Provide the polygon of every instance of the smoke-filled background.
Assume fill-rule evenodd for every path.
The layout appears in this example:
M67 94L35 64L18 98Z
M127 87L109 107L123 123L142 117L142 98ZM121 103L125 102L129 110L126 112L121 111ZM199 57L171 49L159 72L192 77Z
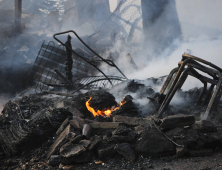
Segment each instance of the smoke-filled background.
M194 0L182 1L176 0L175 3L181 30L181 38L175 38L174 41L158 54L154 52L149 53L154 49L162 47L157 44L151 49L149 44L145 43L146 49L142 54L140 53L134 54L133 58L140 70L132 72L129 69L128 77L131 79L145 79L149 77L156 77L166 75L174 68L175 68L180 60L183 53L191 54L204 59L222 67L221 55L222 37L222 25L220 15L220 6L222 2L218 0L209 1L205 0ZM196 80L188 81L190 83L185 83L183 87L186 90L193 87L203 85ZM161 28L161 32L159 32L158 27L153 27L156 29L152 29L152 34L167 34L165 28ZM164 18L164 15L159 17L159 22L163 22ZM167 13L169 14L172 8L169 6ZM168 24L175 24L172 26L177 26L178 23L165 23ZM123 55L127 55L127 51L122 51ZM172 36L177 33L173 31L171 36ZM116 48L123 49L121 45ZM151 44L154 42L152 40Z
M184 1L178 0L161 1L141 0L131 1L140 7L137 12L129 11L128 18L132 19L133 17L141 15L137 24L144 29L145 34L135 30L133 36L124 41L120 39L114 42L108 50L101 54L107 59L111 54L118 53L118 57L114 61L130 79L144 79L166 75L174 68L181 59L181 55L185 52L202 58L222 67L222 62L220 58L220 51L222 44L221 29L222 31L221 12L222 1L218 0L188 0ZM81 0L82 8L76 9L80 1L70 0L69 1L55 0L48 1L44 0L23 0L23 12L22 16L23 30L21 34L14 34L14 12L14 0L0 0L0 88L0 103L2 104L15 95L25 89L28 76L43 41L51 41L53 34L61 31L74 30L83 37L91 35L99 29L107 21L111 20L112 15L121 0L108 0L109 4L104 6L98 5L93 7L92 13L88 13L90 5L86 4L90 2ZM185 83L183 87L184 90L201 85L198 81L188 79L189 83ZM129 66L130 60L126 55L130 54L137 67ZM148 7L147 14L141 7L141 2ZM146 24L140 24L143 17L147 20ZM112 27L104 25L104 30L108 31ZM101 66L105 72L107 71L106 66ZM117 74L109 69L109 74ZM159 2L163 8L159 8ZM109 5L110 11L106 10ZM114 27L115 23L109 24ZM132 43L128 46L130 39ZM104 40L99 43L103 44Z

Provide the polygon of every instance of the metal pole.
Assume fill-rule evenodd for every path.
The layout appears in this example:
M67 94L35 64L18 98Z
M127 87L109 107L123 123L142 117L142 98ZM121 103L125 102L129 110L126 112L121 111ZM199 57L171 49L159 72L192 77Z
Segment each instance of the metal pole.
M22 9L22 0L15 0L15 19L14 23L15 25L15 29L16 33L20 33L21 31L21 23Z

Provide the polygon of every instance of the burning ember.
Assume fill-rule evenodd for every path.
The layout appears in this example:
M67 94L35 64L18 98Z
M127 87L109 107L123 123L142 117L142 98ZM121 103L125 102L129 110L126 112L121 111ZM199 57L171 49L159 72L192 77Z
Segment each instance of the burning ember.
M119 107L115 107L115 106L110 109L104 110L103 111L97 110L97 112L91 107L90 106L89 102L91 101L92 97L90 97L90 99L86 102L86 106L89 112L90 111L93 115L94 117L99 116L110 117L111 113L114 111L119 109ZM120 106L121 106L127 102L124 100L121 102L120 101Z

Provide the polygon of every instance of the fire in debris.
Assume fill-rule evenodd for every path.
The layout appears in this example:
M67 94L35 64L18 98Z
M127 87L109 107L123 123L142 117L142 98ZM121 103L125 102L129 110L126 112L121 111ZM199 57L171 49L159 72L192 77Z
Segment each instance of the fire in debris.
M111 113L114 111L119 109L119 107L112 107L111 109L101 110L103 111L99 110L95 111L91 106L90 108L90 103L89 103L92 99L92 97L90 97L90 99L86 102L86 106L89 112L90 111L93 115L94 117L99 116L110 117ZM120 102L120 106L121 106L127 102L123 99L123 100L124 101Z

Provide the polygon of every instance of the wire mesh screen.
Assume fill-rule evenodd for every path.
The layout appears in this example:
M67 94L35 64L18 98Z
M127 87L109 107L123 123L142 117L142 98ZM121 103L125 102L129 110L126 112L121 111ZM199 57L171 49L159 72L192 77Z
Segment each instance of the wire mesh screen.
M82 90L86 90L90 89L93 90L97 90L101 88L106 89L108 89L115 85L116 85L126 80L126 78L115 76L108 76L109 79L108 79L103 76L88 76L86 77L82 77L78 79L75 80L74 83L76 86L76 90L73 92L76 92L81 89Z
M54 87L65 87L69 85L53 70L58 69L61 74L66 75L65 65L66 59L66 51L64 47L60 45L60 47L53 42L49 42L48 44L43 43L34 64L30 78L32 80L36 83L35 88L35 92L40 92L48 90ZM93 66L86 62L81 58L73 53L72 57L73 59L73 66L72 70L73 78L73 84L74 90L78 90L82 89L93 90L103 88L107 89L127 79L126 78L115 76L106 76L108 77L100 76L95 76L98 72ZM80 55L88 61L95 62L92 64L97 64L90 55L81 48L77 48L76 53Z
M86 76L86 75L91 76L95 74L96 74L96 72L93 68L92 65L89 64L73 53L72 55L73 61L73 66L72 70L73 76L73 80L78 79L78 78ZM84 58L89 61L92 61L93 59L93 57L88 53L84 50L81 48L79 47L75 49L76 53L83 57Z
M61 73L65 73L65 69L64 65L66 58L66 51L65 51L63 46L56 46L54 42L50 42L46 45L44 41L43 43L36 59L32 70L33 74L32 73L31 77L36 84L36 89L37 91L48 90L49 86L47 85L51 84L55 84L64 83L62 79L54 72L54 69L58 69Z
M38 91L49 90L50 85L51 86L64 87L67 85L64 81L54 70L56 69L65 76L66 75L65 68L66 56L66 52L65 47L56 45L55 43L51 41L47 44L43 43L36 59L32 70L32 74L30 78L36 83L35 89ZM81 77L89 76L93 75L94 72L91 65L85 62L80 58L74 54L72 55L73 61L73 69L72 67L73 80L78 79ZM87 55L87 54L83 49L79 48L75 50L77 51L77 53L82 56L89 60L92 60L91 56Z
M140 42L142 37L142 21L141 0L121 0L116 9L110 16L107 21L103 23L99 29L92 35L88 37L84 37L89 45L91 47L97 51L103 46L112 45L119 39L125 42L134 44ZM127 79L123 73L119 69L112 61L105 60L91 50L83 43L77 39L75 40L80 42L78 43L74 43L74 51L72 55L73 61L73 69L72 67L73 81L76 89L85 87L93 89L102 87L107 88L120 82ZM63 76L66 76L65 66L66 58L66 53L65 46L58 46L51 42L47 45L43 44L35 62L33 69L34 74L33 79L37 84L36 89L41 91L50 89L50 87L55 87L67 86L67 83L53 70L58 69ZM120 77L110 76L104 75L103 71L99 69L99 65L104 62L109 66L113 67L119 71L124 77ZM97 75L102 75L97 73L100 72L104 76L94 76ZM99 46L99 48L95 48L94 44Z

